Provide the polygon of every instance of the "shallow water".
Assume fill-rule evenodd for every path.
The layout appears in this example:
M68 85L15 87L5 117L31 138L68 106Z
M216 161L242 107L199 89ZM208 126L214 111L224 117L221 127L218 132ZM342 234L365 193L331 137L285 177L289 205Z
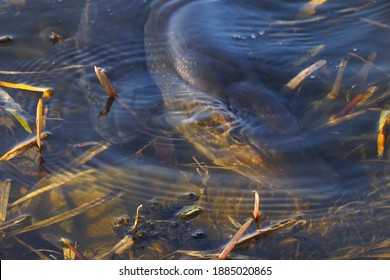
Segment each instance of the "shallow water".
M315 203L295 199L296 191L267 189L234 172L218 168L170 126L160 90L148 70L144 48L144 27L149 14L151 1L26 1L21 6L12 1L0 1L0 35L12 35L14 41L0 43L1 71L20 71L20 74L0 74L0 80L53 88L54 95L43 103L48 110L46 128L52 135L44 142L41 160L34 148L10 161L0 163L0 180L12 179L11 203L25 194L59 181L65 184L9 209L8 220L25 213L32 215L34 224L89 202L113 190L125 191L124 195L64 221L18 234L20 238L36 249L48 249L56 251L55 257L62 258L60 236L80 243L80 250L91 258L98 258L124 235L122 230L114 232L112 225L118 217L129 217L131 228L138 205L143 204L146 221L157 224L154 235L146 235L132 250L115 258L184 258L189 256L176 250L202 251L203 257L219 252L237 230L228 216L243 224L252 214L254 188L261 194L262 227L300 214L300 221L292 226L258 238L234 251L232 258L266 258L270 259L389 258L389 201L388 148L382 159L378 160L376 148L378 123L381 110L386 107L386 99L368 103L388 91L389 67L389 27L390 5L388 1L327 1L311 15L303 10L307 1L247 1L237 9L229 8L242 1L203 1L206 6L211 2L213 8L199 23L196 17L188 19L188 28L199 33L176 34L191 41L205 36L196 42L199 49L210 48L215 44L224 46L224 51L252 69L266 87L278 95L291 113L299 122L302 134L311 146L338 175L340 189L331 199ZM202 207L202 214L187 222L176 221L177 209L163 208L158 215L147 211L148 200L167 202L189 192L199 194L205 190L198 201L186 207ZM6 110L7 103L1 102L0 131L2 136L1 155L30 135ZM368 102L351 110L362 114L336 125L325 125L331 116L336 115L356 96L371 85L376 85L378 90ZM36 104L41 94L4 88L23 109L23 115L34 128ZM281 93L283 86L303 69L322 58L328 64L305 79L298 89L286 94ZM108 112L104 110L108 98L94 72L93 65L104 67L122 102L115 100ZM2 258L38 258L10 237L1 240ZM338 97L322 107L317 107L312 103L322 100L332 88L342 59L347 61ZM100 144L103 150L86 161L78 157ZM364 71L365 63L358 57L366 58L375 52L376 57L366 77ZM50 35L53 30L64 40L53 45ZM228 13L232 20L224 24L218 16L222 12ZM68 179L82 171L89 173L76 179ZM306 177L293 184L307 184ZM175 232L172 228L172 222L180 225ZM317 55L309 52L314 49L321 49ZM316 167L307 161L308 170ZM160 219L169 221L159 224Z

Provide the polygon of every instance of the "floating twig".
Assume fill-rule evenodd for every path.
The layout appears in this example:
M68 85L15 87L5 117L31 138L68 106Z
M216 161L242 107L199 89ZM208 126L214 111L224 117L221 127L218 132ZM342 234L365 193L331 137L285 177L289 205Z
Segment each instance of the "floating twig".
M285 85L282 90L283 93L287 93L293 90L307 77L317 70L326 65L326 60L320 60L303 70Z

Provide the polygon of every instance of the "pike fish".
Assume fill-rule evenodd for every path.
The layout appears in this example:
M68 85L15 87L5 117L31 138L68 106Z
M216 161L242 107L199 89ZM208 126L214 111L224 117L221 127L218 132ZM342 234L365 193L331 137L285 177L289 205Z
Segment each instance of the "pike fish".
M285 190L302 199L326 200L335 195L338 189L338 179L334 170L314 151L300 134L300 127L298 121L286 108L276 93L267 88L250 61L241 50L246 48L245 43L231 37L234 30L243 26L246 18L255 16L249 6L245 6L241 1L222 1L158 0L153 2L148 20L145 26L145 48L150 71L162 93L169 123L201 153L216 164L247 177L265 187Z

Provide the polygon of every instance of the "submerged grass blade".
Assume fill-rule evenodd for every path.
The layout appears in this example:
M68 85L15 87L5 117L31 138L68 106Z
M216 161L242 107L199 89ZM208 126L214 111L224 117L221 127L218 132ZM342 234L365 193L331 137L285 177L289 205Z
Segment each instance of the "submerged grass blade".
M85 65L77 64L78 65L73 65L57 68L50 71L8 71L0 70L0 74L5 75L19 75L36 74L43 74L53 72L67 71L68 70L79 69L85 67Z
M369 72L372 67L371 65L374 65L375 60L377 56L377 52L375 51L371 51L368 56L367 59L367 63L366 61L359 72L358 77L358 81L362 84L366 84L366 82Z
M318 17L314 17L302 20L295 20L287 21L281 20L275 21L270 24L270 26L275 25L289 26L293 26L303 24L315 22L325 19L327 18L324 16L316 16Z
M87 211L88 210L104 203L107 203L111 201L124 195L125 193L124 191L114 190L107 194L99 197L81 205L70 210L62 213L53 217L40 221L16 231L13 232L14 235L16 235L34 230L52 225L53 224L72 218L78 215Z
M25 118L24 119L21 115L17 114L15 110L10 109L6 109L22 126L28 133L32 134L32 130Z
M6 220L7 212L7 207L8 203L9 195L11 184L12 183L11 180L7 180L3 182L0 182L0 222L4 222Z
M32 134L32 131L28 123L22 115L23 114L23 110L19 104L15 102L15 101L6 91L1 88L0 89L0 101L4 102L6 104L4 108L7 111L22 125L25 130L31 134Z
M52 190L65 184L85 175L91 174L92 173L96 171L93 169L87 169L89 170L82 171L75 174L69 175L65 177L67 178L63 178L58 182L53 183L45 187L41 188L38 189L22 197L9 205L9 208L13 207L21 203L31 199L37 196L50 190Z
M18 155L22 153L26 150L36 145L36 141L37 141L36 137L33 137L19 144L15 147L3 155L0 159L0 161L4 161L3 160L7 161L12 159ZM41 140L43 140L47 138L47 137L51 134L47 132L43 132L40 136Z
M334 83L331 90L326 96L325 98L332 101L336 99L338 95L340 90L341 82L344 72L345 69L347 65L348 61L344 59L340 61L339 68L339 69Z
M76 167L77 167L84 164L100 153L108 149L112 144L110 142L102 141L104 142L99 142L92 147L87 150L82 154L73 160L71 164Z
M324 50L325 46L325 44L321 44L308 51L304 56L297 61L293 63L294 67L299 67L313 59Z
M388 24L383 23L378 21L366 18L361 18L359 19L368 23L373 24L380 27L388 29L390 29L390 25Z
M357 58L358 59L369 66L376 69L384 74L388 77L390 77L390 74L385 70L382 68L377 66L371 62L358 55L354 53L349 52L348 54L353 57Z

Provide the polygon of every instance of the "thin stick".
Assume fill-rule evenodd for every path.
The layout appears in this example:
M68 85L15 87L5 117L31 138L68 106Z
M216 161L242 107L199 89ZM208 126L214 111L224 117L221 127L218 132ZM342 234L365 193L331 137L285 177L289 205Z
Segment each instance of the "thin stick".
M246 236L239 240L236 245L240 245L244 243L268 232L274 231L292 224L298 221L299 216L297 216L282 221L274 225L268 227L264 229L257 230L256 232Z
M241 237L246 231L249 227L253 221L253 219L250 219L240 228L234 236L223 250L218 257L218 260L225 260L233 249Z
M66 246L81 260L87 260L87 258L72 244L66 239L62 237L61 236L61 240L65 245Z

